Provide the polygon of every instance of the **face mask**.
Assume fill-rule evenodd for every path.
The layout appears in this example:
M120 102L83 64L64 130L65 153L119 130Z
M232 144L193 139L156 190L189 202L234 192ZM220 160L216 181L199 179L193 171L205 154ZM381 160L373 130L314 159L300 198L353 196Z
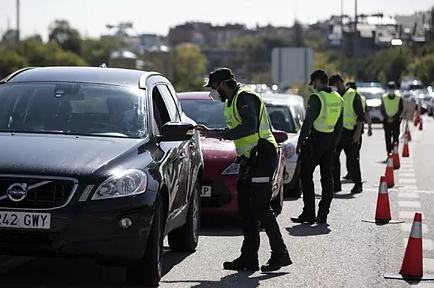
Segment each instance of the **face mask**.
M214 100L216 101L220 101L221 100L221 96L219 92L217 90L211 89L210 93L210 97Z
M311 87L311 88L314 93L318 92L317 91L317 88L314 86Z
M395 91L393 89L389 89L388 94L392 96L394 96Z
M133 120L135 115L135 110L133 109L129 110L128 110L124 112L124 120L125 122L129 122Z
M331 86L331 89L335 92L339 91L338 90L337 87L333 86Z

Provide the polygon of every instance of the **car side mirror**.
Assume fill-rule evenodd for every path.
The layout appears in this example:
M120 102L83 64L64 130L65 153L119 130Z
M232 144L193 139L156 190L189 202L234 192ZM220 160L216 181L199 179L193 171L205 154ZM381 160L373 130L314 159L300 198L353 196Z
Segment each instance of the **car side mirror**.
M194 133L194 125L190 123L182 122L168 122L162 126L162 134L157 136L157 142L178 141L184 141L189 140L193 137Z
M288 138L288 137L287 133L283 131L276 130L271 132L273 133L275 139L278 144L285 142Z

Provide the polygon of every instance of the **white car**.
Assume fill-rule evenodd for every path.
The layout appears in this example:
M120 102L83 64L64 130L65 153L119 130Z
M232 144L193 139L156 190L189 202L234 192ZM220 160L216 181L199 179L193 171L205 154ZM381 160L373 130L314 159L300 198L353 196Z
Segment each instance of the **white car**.
M277 130L285 131L288 135L288 138L282 145L285 157L284 188L284 195L291 197L301 197L301 192L300 181L296 172L297 170L297 162L298 158L296 152L296 146L299 136L301 126L305 116L305 106L303 97L297 95L287 94L274 94L268 93L261 95L267 108L272 126Z
M379 87L361 87L356 89L358 92L365 97L367 109L371 117L373 123L380 123L383 121L383 117L380 111L380 107L382 102L382 97L385 93L384 89Z

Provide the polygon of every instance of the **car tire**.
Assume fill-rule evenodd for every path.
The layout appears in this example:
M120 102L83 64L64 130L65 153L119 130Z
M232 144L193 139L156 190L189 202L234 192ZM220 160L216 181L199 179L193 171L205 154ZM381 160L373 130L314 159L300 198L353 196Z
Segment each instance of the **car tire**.
M189 208L185 225L179 228L172 231L168 234L168 241L170 249L175 252L189 252L191 253L195 251L198 244L199 238L199 232L201 221L201 215L200 192L200 187L199 183L196 183L193 190L192 194L190 198Z
M147 241L144 257L140 261L135 261L126 267L126 279L128 284L133 285L158 286L162 276L163 260L163 246L165 223L165 213L163 205L160 201L158 201L155 208L151 229Z
M282 181L282 184L279 190L279 192L275 199L271 202L271 207L273 210L276 216L277 216L281 214L283 210L284 200L284 186Z

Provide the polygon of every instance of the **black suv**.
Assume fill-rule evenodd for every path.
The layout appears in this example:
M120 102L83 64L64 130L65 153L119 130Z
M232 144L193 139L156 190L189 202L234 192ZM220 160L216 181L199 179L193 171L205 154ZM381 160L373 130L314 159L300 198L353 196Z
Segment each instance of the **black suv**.
M198 137L189 118L183 114L176 92L170 82L159 73L120 69L83 67L46 67L22 69L0 81L0 255L91 257L103 264L126 266L127 281L131 284L158 285L161 275L164 237L168 235L169 246L174 251L194 251L198 243L198 232L200 224L200 187L203 174L203 156L197 146Z

